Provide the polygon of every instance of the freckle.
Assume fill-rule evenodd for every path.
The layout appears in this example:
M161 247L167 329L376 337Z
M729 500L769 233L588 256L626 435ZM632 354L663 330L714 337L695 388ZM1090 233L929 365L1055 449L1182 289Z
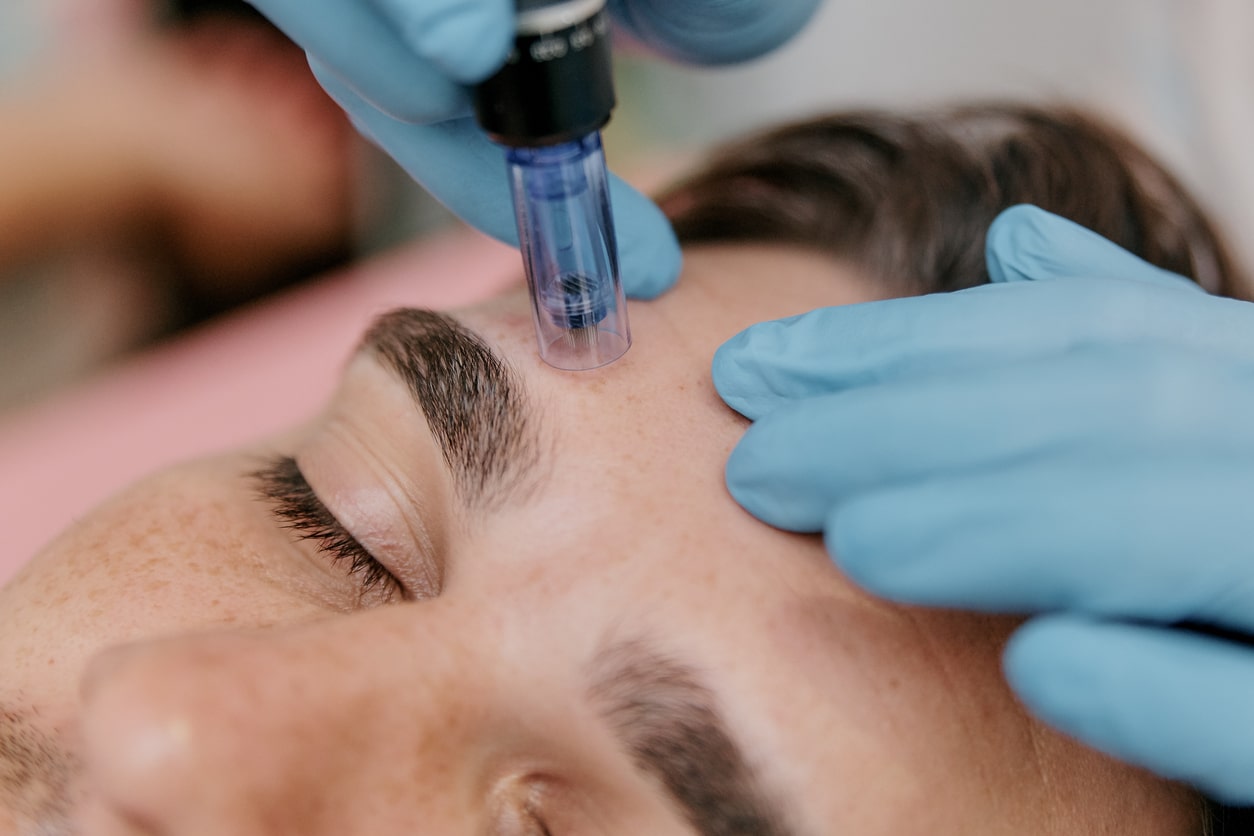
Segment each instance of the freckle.
M591 380L585 381L584 385L585 391L595 394L600 394L605 389L605 383L604 379L595 379Z

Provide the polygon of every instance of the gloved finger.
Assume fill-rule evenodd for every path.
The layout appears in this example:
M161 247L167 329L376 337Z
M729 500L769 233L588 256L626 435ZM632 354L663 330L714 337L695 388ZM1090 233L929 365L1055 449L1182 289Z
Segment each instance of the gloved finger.
M662 53L678 60L698 64L727 64L756 58L778 47L796 35L813 16L822 0L610 0L609 7L617 22L638 39Z
M1209 794L1231 804L1254 804L1254 713L1250 695L1254 693L1254 647L1171 629L1092 621L1073 616L1059 615L1034 619L1013 635L1005 655L1005 669L1010 683L1028 707L1046 721L1098 749L1171 778L1196 785Z
M1004 360L1023 359L1030 352L1015 349L1024 332L1003 314L1004 300L992 294L965 292L897 299L819 309L800 316L759 323L732 337L717 350L712 365L714 385L726 404L754 421L785 403L809 398L818 394L879 383L929 371L956 370L973 360L986 365L991 347L999 346Z
M1203 451L1195 451L1204 464L1162 456L1141 473L1113 468L1095 451L1092 457L1067 456L1065 461L1009 462L1004 468L881 487L850 498L829 513L824 537L834 560L853 580L881 597L918 604L997 612L1077 611L1095 615L1170 623L1194 619L1254 633L1254 589L1237 582L1247 576L1251 526L1235 523L1246 519L1251 481L1248 462L1216 463ZM1205 562L1187 556L1205 552Z
M447 77L442 69L430 60L415 53L374 5L356 0L249 0L313 58L311 63L325 88L330 78L338 79L337 89L352 89L357 110L365 110L366 103L404 121L417 122L438 121L470 113L470 101L465 89Z
M728 405L754 420L789 402L822 393L886 382L905 381L940 374L958 376L980 369L1015 366L1097 345L1153 347L1170 341L1183 350L1215 352L1226 360L1254 357L1254 334L1248 326L1249 304L1202 294L1184 294L1156 283L1059 279L1048 281L1015 281L954 292L821 309L794 318L757 324L732 338L717 351L712 367L715 386ZM1189 322L1205 323L1204 327L1188 327Z
M404 40L415 53L427 59L446 75L463 84L476 84L487 78L504 64L514 40L514 4L509 0L373 0L394 25Z
M729 458L726 475L729 491L746 509L766 522L788 530L818 531L832 506L874 487L949 479L993 467L1002 470L1035 462L1105 460L1122 453L1127 461L1139 461L1160 447L1222 458L1238 455L1238 450L1210 450L1195 429L1202 424L1215 431L1208 436L1219 439L1244 438L1249 434L1243 422L1254 409L1254 397L1243 384L1245 372L1223 369L1203 355L1177 355L1170 361L1136 346L1071 351L1064 362L1048 359L866 386L802 399L778 407L751 425ZM1227 405L1221 414L1212 414L1220 396Z
M926 379L913 384L882 384L802 399L781 407L756 420L730 455L725 473L730 493L741 505L764 521L788 531L820 531L832 506L871 488L979 469L991 463L1037 454L1054 433L1065 434L1067 429L1055 422L1043 430L1035 417L1051 407L1052 387L1017 369L1011 372L1000 370L973 380ZM983 400L972 400L971 390L996 392L996 404L979 408ZM1108 387L1090 384L1088 396L1101 397ZM1086 380L1064 381L1072 387L1085 387ZM1094 409L1096 421L1109 417Z
M970 471L997 462L1039 453L1044 441L1067 430L1056 421L1043 431L1035 417L1049 408L1052 389L1031 378L1033 370L1014 369L958 380L950 378L926 379L911 384L887 383L806 398L778 408L755 421L730 455L725 474L730 493L747 510L769 524L791 531L811 532L821 530L832 507L857 494L876 487ZM1101 397L1106 387L1090 385L1089 397ZM986 404L988 391L996 393L996 403ZM1085 386L1083 378L1068 385ZM1097 411L1096 421L1108 417Z
M1166 287L1203 292L1200 286L1186 278L1154 266L1092 231L1072 221L1034 206L1020 205L1004 210L990 226L986 241L986 259L990 275L994 283L1062 278L1120 279L1153 283Z
M1162 321L1179 322L1180 298L1164 291L1197 286L1150 265L1083 227L1034 207L1019 206L1002 213L989 232L989 268L996 284L957 292L823 309L798 317L755 325L728 341L717 353L713 365L714 383L728 405L754 420L784 402L823 392L938 371L956 372L973 365L1020 362L1092 341L1095 333L1126 344L1161 335ZM1129 277L1153 287L1083 281L1048 287L1014 287L1033 279Z
M503 151L489 140L470 117L429 125L409 125L371 108L334 77L321 79L333 97L352 115L357 128L388 152L404 169L456 215L488 235L517 247L517 232ZM668 220L654 202L612 174L610 184L624 290L635 298L653 298L676 283L682 261L679 246Z

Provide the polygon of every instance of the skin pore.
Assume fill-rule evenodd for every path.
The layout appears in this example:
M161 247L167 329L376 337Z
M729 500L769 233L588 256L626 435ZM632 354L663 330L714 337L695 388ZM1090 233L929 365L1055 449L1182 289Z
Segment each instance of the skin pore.
M739 245L691 249L679 288L656 302L631 305L635 346L621 362L591 373L555 372L537 359L526 294L516 293L446 317L413 310L386 315L347 367L339 391L324 413L305 426L251 448L168 470L131 488L65 532L0 595L0 834L159 834L699 834L1192 834L1200 831L1200 802L1188 792L1084 750L1026 718L1000 679L998 656L1011 620L902 607L868 598L837 573L818 539L777 532L748 517L725 493L722 468L745 423L718 400L707 371L716 346L751 322L874 298L875 287L850 268L795 248Z

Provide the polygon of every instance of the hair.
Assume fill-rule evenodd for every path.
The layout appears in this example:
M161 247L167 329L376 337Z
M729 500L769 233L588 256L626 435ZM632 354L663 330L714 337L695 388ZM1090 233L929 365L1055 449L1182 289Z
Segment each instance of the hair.
M1153 264L1191 279L1213 294L1243 296L1248 286L1215 225L1181 183L1124 133L1077 109L984 104L914 115L859 110L812 119L773 130L717 150L704 167L665 193L660 200L683 244L751 242L783 243L819 251L859 267L900 295L956 290L990 282L983 252L987 228L1002 209L1028 202L1090 228Z
M158 14L163 14L167 20L177 23L185 23L211 17L228 17L248 20L255 23L269 25L269 21L246 0L165 0L157 5Z
M984 254L986 231L1001 210L1028 202L1081 224L1157 266L1191 279L1213 294L1246 298L1250 287L1213 222L1183 184L1122 131L1076 109L992 103L911 115L872 111L845 112L791 124L721 148L701 168L662 195L659 201L684 245L708 243L782 243L821 252L866 271L898 295L953 291L990 282ZM1254 809L1238 809L1206 801L1202 836L1234 836L1254 833Z

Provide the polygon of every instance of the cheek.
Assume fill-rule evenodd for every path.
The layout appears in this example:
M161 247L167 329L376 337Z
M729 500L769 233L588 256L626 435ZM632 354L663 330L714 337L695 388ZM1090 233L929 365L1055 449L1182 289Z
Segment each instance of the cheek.
M247 626L298 617L313 608L299 606L277 586L266 582L267 564L250 519L208 487L171 478L159 478L132 489L87 517L47 547L0 595L0 666L6 674L0 682L0 703L8 699L43 708L72 702L86 659L104 647L223 625Z

